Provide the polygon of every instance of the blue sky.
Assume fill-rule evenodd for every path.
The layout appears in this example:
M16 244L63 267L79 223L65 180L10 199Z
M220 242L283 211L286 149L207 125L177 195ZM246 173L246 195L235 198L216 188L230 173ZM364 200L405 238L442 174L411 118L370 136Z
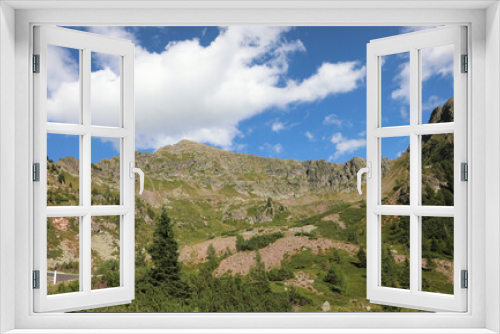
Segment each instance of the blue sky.
M356 156L365 157L366 103L366 45L370 40L391 36L419 29L404 27L182 27L71 27L75 29L130 39L136 44L136 144L139 151L152 151L164 145L173 144L184 138L193 140L232 151L279 158L291 158L300 160L323 159L333 162L345 162ZM408 125L407 67L409 58L404 54L385 57L382 73L382 126ZM453 95L450 48L443 47L423 52L423 79L422 90L423 122L427 122L432 108L442 104ZM92 59L92 85L96 86L92 94L93 118L96 125L115 125L116 116L116 85L119 75L116 59L111 56L95 55ZM52 68L58 69L49 86L49 121L78 122L69 117L72 81L78 81L78 53L73 50L60 50L54 57ZM53 161L68 155L79 156L72 140L57 140L55 135L48 135L48 155ZM92 162L117 155L116 144L95 139L92 143ZM408 147L407 138L397 138L383 148L383 156L395 158ZM73 69L66 74L61 68Z

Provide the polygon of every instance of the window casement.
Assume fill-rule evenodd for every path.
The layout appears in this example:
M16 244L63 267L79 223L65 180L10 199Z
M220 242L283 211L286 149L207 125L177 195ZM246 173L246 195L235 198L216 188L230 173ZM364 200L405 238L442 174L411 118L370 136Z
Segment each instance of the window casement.
M437 28L371 41L367 47L367 160L369 171L367 181L367 298L374 303L434 311L454 311L463 312L467 310L467 291L462 285L462 276L467 269L467 183L462 178L460 165L467 162L466 112L467 100L467 75L462 63L467 53L466 44L466 27L456 26ZM422 97L423 79L426 74L425 59L426 49L450 47L453 59L454 109L454 119L446 119L434 124L427 124L428 120L424 118ZM452 189L454 205L428 203L423 200L423 190L429 180L423 180L423 143L431 136L441 136L438 140L450 140L453 146L453 185L447 185ZM422 232L433 228L423 224L448 224L448 232L453 243L452 264L454 289L452 294L448 294L425 291L423 284L424 261L430 259L423 259L423 246L429 236ZM407 76L409 99L409 125L384 127L383 83L382 72L384 57L390 56L409 57ZM384 281L384 244L383 231L387 216L398 220L409 219L409 226L405 225L409 230L409 252L405 255L409 261L409 288L391 286ZM409 139L409 149L405 154L409 155L409 202L395 203L386 200L382 178L383 152L382 143L385 138L405 137Z
M35 177L34 190L34 275L37 280L34 291L34 312L70 311L131 302L134 297L134 249L135 181L134 168L135 158L133 73L134 67L134 45L130 41L55 27L37 26L34 31L34 168L40 174ZM47 282L48 220L57 218L69 221L78 232L75 249L78 254L78 287L75 292L48 294ZM50 206L47 197L47 167L48 163L47 144L49 136L59 137L55 140L68 141L70 136L75 139L79 157L77 169L79 173L78 196L67 206ZM91 230L91 220L95 216L116 218L114 228L118 231L120 243L118 247L119 284L106 289L93 289L92 279ZM92 105L91 59L93 53L118 56L119 62L118 69L120 76L115 94L117 109L115 122L104 122L115 126L105 126L93 120ZM118 201L104 205L97 205L92 197L92 172L91 155L92 147L98 137L116 141L119 151L120 197ZM50 76L59 68L54 68L53 53L47 52L55 47L70 48L79 55L80 62L79 75L79 87L69 97L74 107L63 111L63 116L52 120L47 114ZM70 113L75 114L72 119L67 118Z

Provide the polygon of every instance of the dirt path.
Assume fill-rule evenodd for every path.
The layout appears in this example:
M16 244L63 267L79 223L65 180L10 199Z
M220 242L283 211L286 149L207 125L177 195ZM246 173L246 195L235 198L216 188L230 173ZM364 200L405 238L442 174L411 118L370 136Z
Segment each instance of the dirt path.
M297 236L288 236L277 240L272 244L260 250L261 259L267 269L280 266L286 255L292 255L309 248L314 254L335 248L347 251L351 254L355 254L359 250L358 246L352 244L321 238L312 240L307 237ZM252 267L256 264L256 251L248 251L246 252L239 252L221 261L219 267L214 271L214 275L219 276L226 273L247 275Z

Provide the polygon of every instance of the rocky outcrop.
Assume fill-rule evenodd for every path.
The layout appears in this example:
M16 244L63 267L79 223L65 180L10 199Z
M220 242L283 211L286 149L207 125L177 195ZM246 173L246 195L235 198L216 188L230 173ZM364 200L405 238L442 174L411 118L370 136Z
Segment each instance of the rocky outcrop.
M232 189L236 192L234 196L254 196L262 198L272 198L278 200L301 196L312 193L317 194L336 192L351 192L355 190L356 184L356 174L359 169L365 166L365 159L355 158L345 163L330 163L323 160L297 161L299 160L269 158L246 154L230 152L187 140L183 140L176 144L166 146L153 153L136 153L136 164L144 170L149 177L172 182L172 187L181 189L174 196L180 196L187 191L187 187L200 194L208 190L220 193Z

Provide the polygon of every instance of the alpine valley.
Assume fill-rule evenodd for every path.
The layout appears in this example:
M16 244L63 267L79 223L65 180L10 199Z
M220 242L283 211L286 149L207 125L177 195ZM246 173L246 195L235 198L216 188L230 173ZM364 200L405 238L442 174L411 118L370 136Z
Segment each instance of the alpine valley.
M135 299L131 304L89 310L95 312L374 312L409 310L372 304L366 299L366 201L356 190L356 172L365 165L365 159L356 157L345 163L329 163L324 160L302 161L271 158L231 152L183 139L175 145L164 146L153 153L136 153L136 164L146 174L144 194L136 196L136 292ZM422 283L424 291L453 293L453 219L428 217L422 220ZM422 204L453 205L453 134L422 136ZM75 218L48 218L48 271L57 266L59 273L67 273L68 280L49 285L49 294L78 291L78 279L70 279L79 272L79 220ZM119 287L120 217L92 217L92 246L93 288ZM381 220L382 230L382 285L409 289L409 217L383 216ZM48 159L48 205L79 205L79 161L71 156L55 161ZM411 152L409 148L396 159L382 158L382 204L409 205L409 161ZM92 164L92 205L120 204L120 158L115 157ZM433 110L429 123L453 122L453 97Z

